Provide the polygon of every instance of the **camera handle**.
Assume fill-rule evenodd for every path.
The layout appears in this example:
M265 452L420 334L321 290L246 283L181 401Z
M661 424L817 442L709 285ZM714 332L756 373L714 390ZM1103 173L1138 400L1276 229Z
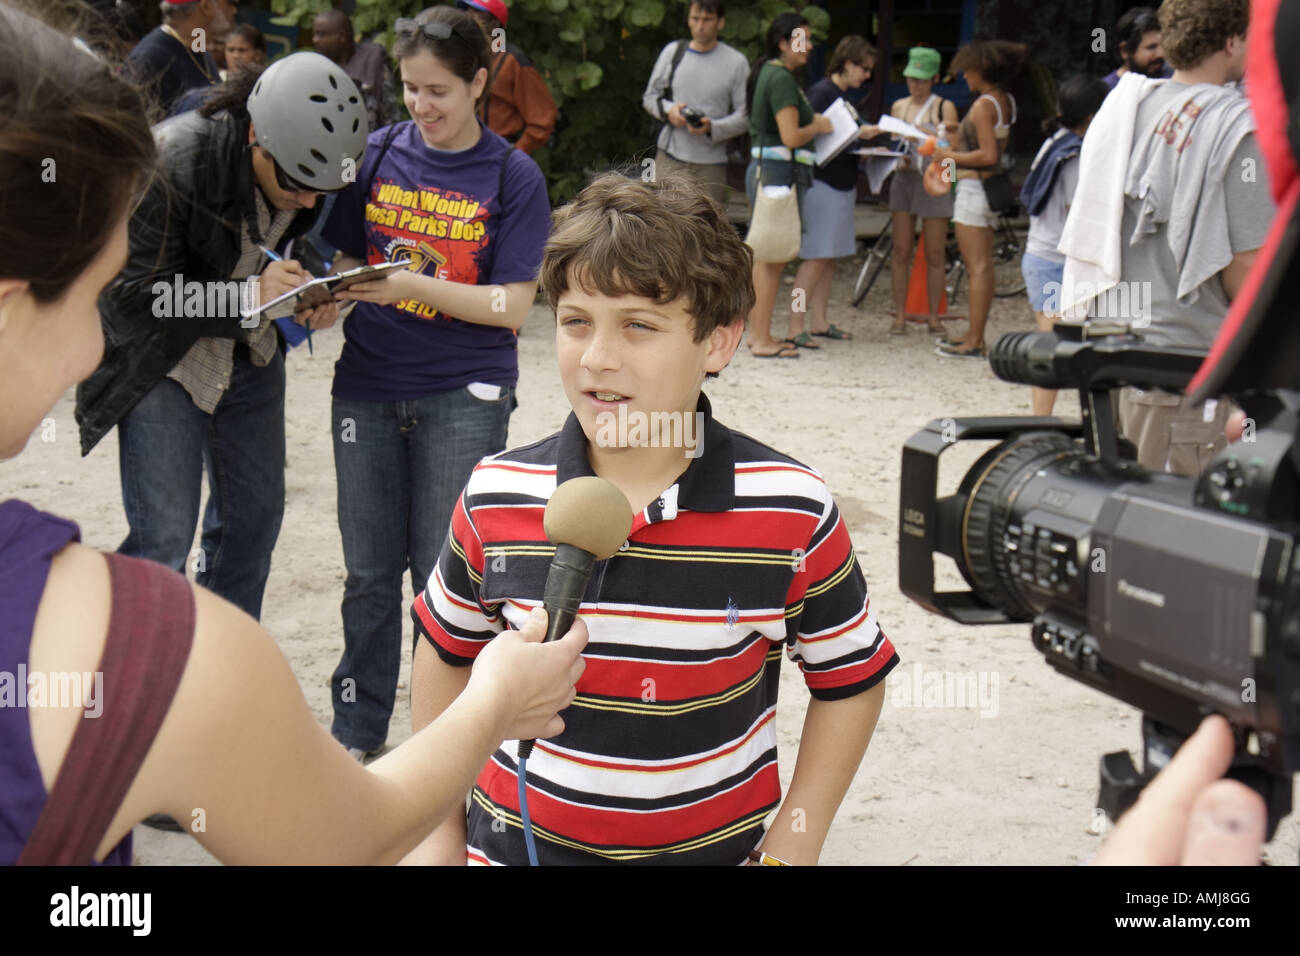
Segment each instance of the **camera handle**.
M1139 772L1129 751L1117 751L1104 755L1100 762L1100 785L1097 805L1113 823L1135 803L1142 790L1171 758L1189 735L1174 730L1144 713L1142 722L1144 770ZM1239 747L1226 776L1246 784L1264 799L1267 810L1266 841L1274 838L1278 824L1292 810L1292 782L1289 775L1280 777L1246 761Z

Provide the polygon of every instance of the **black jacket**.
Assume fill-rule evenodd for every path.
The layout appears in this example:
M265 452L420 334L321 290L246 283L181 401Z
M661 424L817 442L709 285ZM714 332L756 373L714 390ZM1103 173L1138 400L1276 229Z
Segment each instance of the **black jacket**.
M99 368L77 388L76 418L80 428L82 455L86 454L170 371L199 337L247 337L238 317L158 317L156 282L172 286L178 274L183 282L228 281L239 259L242 221L253 214L255 187L248 139L249 119L222 111L207 119L192 111L169 119L153 128L159 151L159 170L129 223L129 256L125 267L99 299L106 350ZM312 228L322 204L301 211L291 222L283 241L301 236Z

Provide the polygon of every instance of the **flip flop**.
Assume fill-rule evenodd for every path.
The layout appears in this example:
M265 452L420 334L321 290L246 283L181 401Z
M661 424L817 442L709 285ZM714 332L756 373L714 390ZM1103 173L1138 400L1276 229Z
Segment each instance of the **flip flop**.
M936 347L936 352L941 355L947 357L970 358L987 359L988 355L987 347L982 347L970 349L960 349L951 347L947 347L942 343Z
M817 350L821 347L815 343L807 332L804 332L787 341L791 341L795 347L805 349Z
M894 336L904 336L907 334L905 325L895 324L888 329L888 334Z
M829 324L827 330L823 332L811 332L812 335L818 337L824 337L835 340L847 340L852 338L851 334L839 328L833 324Z
M795 359L799 357L799 353L796 346L785 346L783 342L781 347L778 351L770 353L760 353L754 352L752 346L749 347L750 352L753 357L760 359Z

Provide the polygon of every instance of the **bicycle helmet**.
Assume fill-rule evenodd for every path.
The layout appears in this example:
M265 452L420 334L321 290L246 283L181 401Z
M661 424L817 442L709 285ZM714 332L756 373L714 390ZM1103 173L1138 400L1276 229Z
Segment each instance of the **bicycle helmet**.
M314 191L331 192L346 188L351 181L344 178L344 159L350 159L359 166L369 131L365 105L355 82L339 66L321 54L305 51L288 55L269 66L259 78L247 102L258 145L265 149L289 177Z

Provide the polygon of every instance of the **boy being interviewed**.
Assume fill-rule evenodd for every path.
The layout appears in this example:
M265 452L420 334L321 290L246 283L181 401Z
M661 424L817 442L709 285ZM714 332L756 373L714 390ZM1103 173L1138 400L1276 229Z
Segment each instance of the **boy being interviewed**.
M556 213L541 267L540 284L556 313L558 366L572 411L559 434L481 461L461 495L439 563L411 612L419 631L411 686L414 727L432 721L466 685L475 655L504 627L518 628L540 604L552 551L543 531L543 509L558 483L595 473L621 488L636 513L628 540L611 559L596 564L579 613L590 632L584 672L560 735L538 743L527 765L528 805L541 864L742 864L755 849L789 864L816 864L829 826L868 745L882 706L885 677L899 659L877 623L845 525L818 472L715 421L700 386L729 363L754 300L750 253L717 205L696 184L676 178L650 184L606 173ZM485 766L471 795L468 816L454 815L405 862L526 864L517 788L515 743L508 740ZM782 645L812 692L791 787L781 803L775 721ZM647 419L690 421L701 414L700 448L645 440ZM633 424L612 443L610 421ZM765 834L763 820L780 803L780 811Z

